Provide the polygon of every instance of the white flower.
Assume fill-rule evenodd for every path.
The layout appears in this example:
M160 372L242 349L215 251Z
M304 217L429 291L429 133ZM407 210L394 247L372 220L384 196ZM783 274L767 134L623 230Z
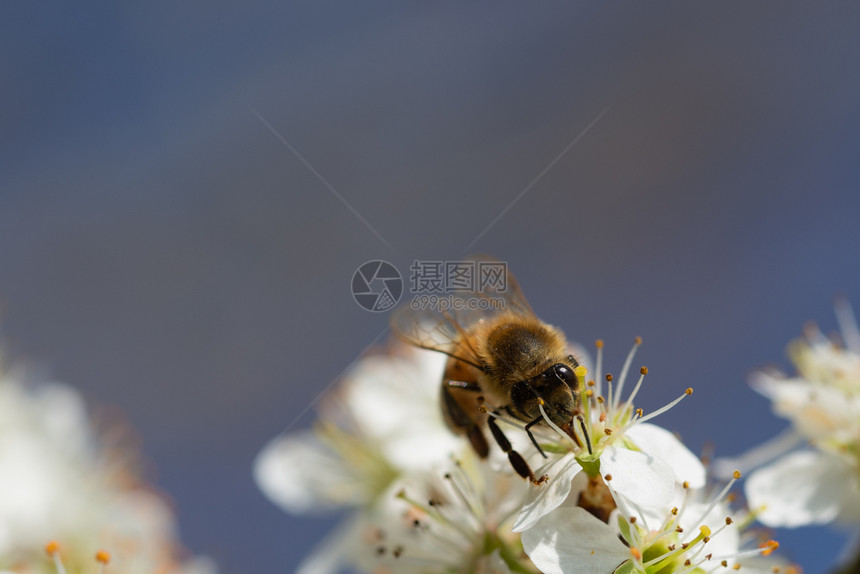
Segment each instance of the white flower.
M787 454L776 461L752 473L747 480L745 490L751 508L757 512L756 519L768 526L796 527L814 524L826 524L838 518L856 521L860 518L860 491L858 491L857 470L842 458L828 453L803 450Z
M570 498L589 510L606 518L616 505L612 498L603 494L602 483L611 479L615 495L637 508L662 508L671 501L676 485L698 488L705 484L705 467L674 435L661 428L645 422L666 411L692 392L688 390L672 403L647 415L634 407L632 402L642 385L647 369L642 367L636 386L624 402L620 399L628 372L641 339L638 339L628 355L617 381L610 375L606 376L608 394L606 398L601 394L602 384L591 380L582 394L581 416L574 420L570 434L556 428L557 435L541 434L542 447L549 453L550 460L537 474L548 476L548 483L531 487L528 500L514 526L514 531L525 532L534 527L541 518L563 504ZM602 363L602 342L598 341L597 368L599 373Z
M349 518L316 549L299 568L299 572L333 572L350 549L360 542L363 527L375 516L379 502L403 473L426 471L463 449L465 443L446 428L439 408L438 396L446 357L442 354L398 345L393 353L367 356L361 359L337 388L324 397L319 420L314 430L283 435L272 440L257 457L254 470L257 483L266 496L287 511L296 514L343 508L353 508L358 512Z
M845 346L827 338L814 327L807 328L805 338L790 344L789 353L798 375L790 377L774 372L758 372L752 379L753 388L771 400L775 414L790 420L792 426L790 431L736 460L724 461L722 465L735 464L741 467L760 467L747 478L745 490L751 508L763 524L770 526L796 527L811 524L822 524L834 521L860 522L860 391L860 332L846 303L842 302L836 307Z
M22 548L40 548L50 538L58 536L54 531L73 532L82 519L93 516L91 501L98 492L98 483L89 479L89 471L96 463L95 442L88 425L84 404L79 395L70 388L55 384L47 384L32 388L26 387L10 376L3 376L0 380L0 466L3 470L0 474L0 556Z
M537 572L523 551L519 536L510 529L523 500L527 484L512 472L495 472L468 449L461 460L451 461L429 472L409 474L397 482L374 519L364 526L363 547L352 553L353 564L368 572L396 572L400 574L428 574L444 572L454 574L525 572Z
M179 563L175 518L164 499L136 478L132 458L124 444L110 445L99 441L89 422L85 405L79 394L70 387L56 383L27 384L17 375L0 373L0 528L0 564L14 564L16 571L42 571L47 562L41 549L50 540L58 540L60 551L67 563L89 563L97 549L112 551L114 568L128 573L160 571L179 572L198 567L201 563ZM203 571L214 572L213 565Z
M546 574L703 574L743 566L743 572L789 572L793 570L774 558L762 559L762 555L769 555L778 545L770 540L750 549L741 531L746 520L735 521L724 501L731 483L709 501L705 489L678 488L674 494L672 504L661 508L651 508L644 511L628 507L625 498L612 493L619 505L607 524L579 506L564 504L541 518L533 528L523 533L522 538L524 548L536 566ZM613 480L605 482L611 492Z

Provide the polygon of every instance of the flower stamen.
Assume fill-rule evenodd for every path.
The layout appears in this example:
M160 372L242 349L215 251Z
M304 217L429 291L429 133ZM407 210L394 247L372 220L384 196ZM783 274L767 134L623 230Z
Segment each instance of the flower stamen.
M732 478L724 487L703 513L697 521L700 523L704 521L706 516L721 502L722 502L735 482L741 477L741 472L735 470Z
M648 368L644 366L640 368L640 376L633 390L630 395L625 402L624 406L623 411L627 412L626 411L632 408L633 401L640 389L645 377L648 373Z
M615 402L613 403L613 407L616 411L619 407L620 399L627 375L638 348L642 343L642 338L638 336L634 339L634 344L631 348L626 358L621 370L616 391Z
M99 564L99 574L104 574L105 569L106 565L110 562L110 555L107 551L99 550L95 555L95 559Z
M49 541L44 548L45 552L50 556L54 563L55 568L58 574L66 574L65 568L59 553L59 544L55 541Z
M629 422L628 424L623 427L622 432L624 432L636 424L642 423L652 419L669 410L678 404L685 398L693 393L692 387L686 389L684 393L677 398L666 405L642 417Z
M524 431L527 431L526 426L518 422L513 419L506 417L495 412L491 409L486 404L481 406L481 412L482 412L500 421Z
M596 354L596 368L594 372L595 378L595 395L601 395L602 393L599 376L602 371L604 342L600 339L595 340Z
M552 421L548 416L544 410L542 401L538 403L539 409L546 423L557 433L563 437L568 441L575 447L578 446L574 442L572 438Z

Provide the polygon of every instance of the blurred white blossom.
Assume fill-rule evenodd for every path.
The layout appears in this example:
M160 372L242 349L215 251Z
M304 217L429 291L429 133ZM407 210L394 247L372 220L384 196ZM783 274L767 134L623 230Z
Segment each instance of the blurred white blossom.
M527 483L513 472L495 472L469 449L464 449L462 457L422 473L413 472L403 476L392 486L391 495L383 500L375 520L365 525L363 538L366 542L355 555L355 562L366 572L388 571L405 574L456 573L482 573L537 572L523 551L519 535L512 531L513 521L522 504Z
M137 460L118 445L108 445L94 432L82 397L72 388L59 383L28 381L22 374L0 371L0 569L18 572L54 571L54 567L42 550L49 540L59 541L58 557L73 571L95 572L93 557L100 548L113 554L113 567L126 573L177 572L211 573L216 570L208 560L186 560L178 541L174 516L164 497L141 482L136 471Z
M722 471L729 463L755 469L746 481L745 491L750 507L762 523L769 526L795 527L836 521L860 523L860 332L847 302L840 301L836 308L841 327L841 340L826 338L814 325L807 328L803 339L795 341L789 346L789 355L797 371L796 375L788 376L771 370L756 373L752 379L752 387L771 400L774 413L791 421L790 431L738 459L723 462Z
M301 514L341 508L355 510L299 567L301 573L334 572L357 545L366 546L362 539L365 528L385 507L380 501L388 501L395 482L407 472L427 472L465 448L463 442L447 430L438 406L439 387L445 362L444 355L397 344L391 353L370 355L359 360L334 390L322 399L319 418L314 430L281 435L270 442L257 457L254 470L256 480L263 493L287 512Z

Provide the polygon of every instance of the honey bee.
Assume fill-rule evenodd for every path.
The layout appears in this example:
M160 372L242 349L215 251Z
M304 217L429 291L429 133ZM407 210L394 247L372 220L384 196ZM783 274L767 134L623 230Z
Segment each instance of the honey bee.
M524 427L535 448L546 457L530 429L544 421L541 406L552 423L574 437L570 429L579 404L580 382L585 370L568 351L564 334L559 329L539 320L522 294L514 276L508 272L501 287L458 293L437 299L436 304L422 308L416 304L398 309L391 319L392 328L399 338L415 346L444 353L448 358L441 383L441 406L445 420L452 431L467 437L476 453L484 459L489 455L489 445L484 432L487 428L518 474L540 485L547 477L537 478L523 457L515 450L495 420L504 414L524 423ZM476 258L477 263L493 261L485 258Z

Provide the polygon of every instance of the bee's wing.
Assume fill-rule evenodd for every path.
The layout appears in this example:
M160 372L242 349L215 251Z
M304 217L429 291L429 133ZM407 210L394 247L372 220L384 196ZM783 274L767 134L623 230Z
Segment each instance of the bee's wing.
M531 317L536 315L523 294L515 277L507 268L508 264L486 255L473 255L467 259L476 261L476 272L482 281L482 287L479 292L471 293L466 296L470 298L485 299L491 302L495 300L502 301L501 309L496 309L494 314L501 312L510 312ZM479 276L484 272L491 274L494 270L499 272L500 280L492 281L492 277L486 279Z
M392 316L390 324L395 334L404 341L421 348L438 351L473 365L481 369L481 361L473 351L465 345L457 344L468 334L468 328L464 326L455 318L453 313L430 308L416 309L408 305L396 310Z
M438 351L483 369L482 361L468 343L468 335L479 324L501 314L512 314L533 317L534 313L524 297L514 276L507 271L506 264L485 256L474 256L468 259L474 261L478 270L483 266L491 266L501 274L490 284L481 283L481 289L473 291L462 291L440 294L437 300L445 300L446 308L433 304L421 305L423 298L416 297L412 303L396 310L391 319L391 327L397 336L409 343L419 347Z

